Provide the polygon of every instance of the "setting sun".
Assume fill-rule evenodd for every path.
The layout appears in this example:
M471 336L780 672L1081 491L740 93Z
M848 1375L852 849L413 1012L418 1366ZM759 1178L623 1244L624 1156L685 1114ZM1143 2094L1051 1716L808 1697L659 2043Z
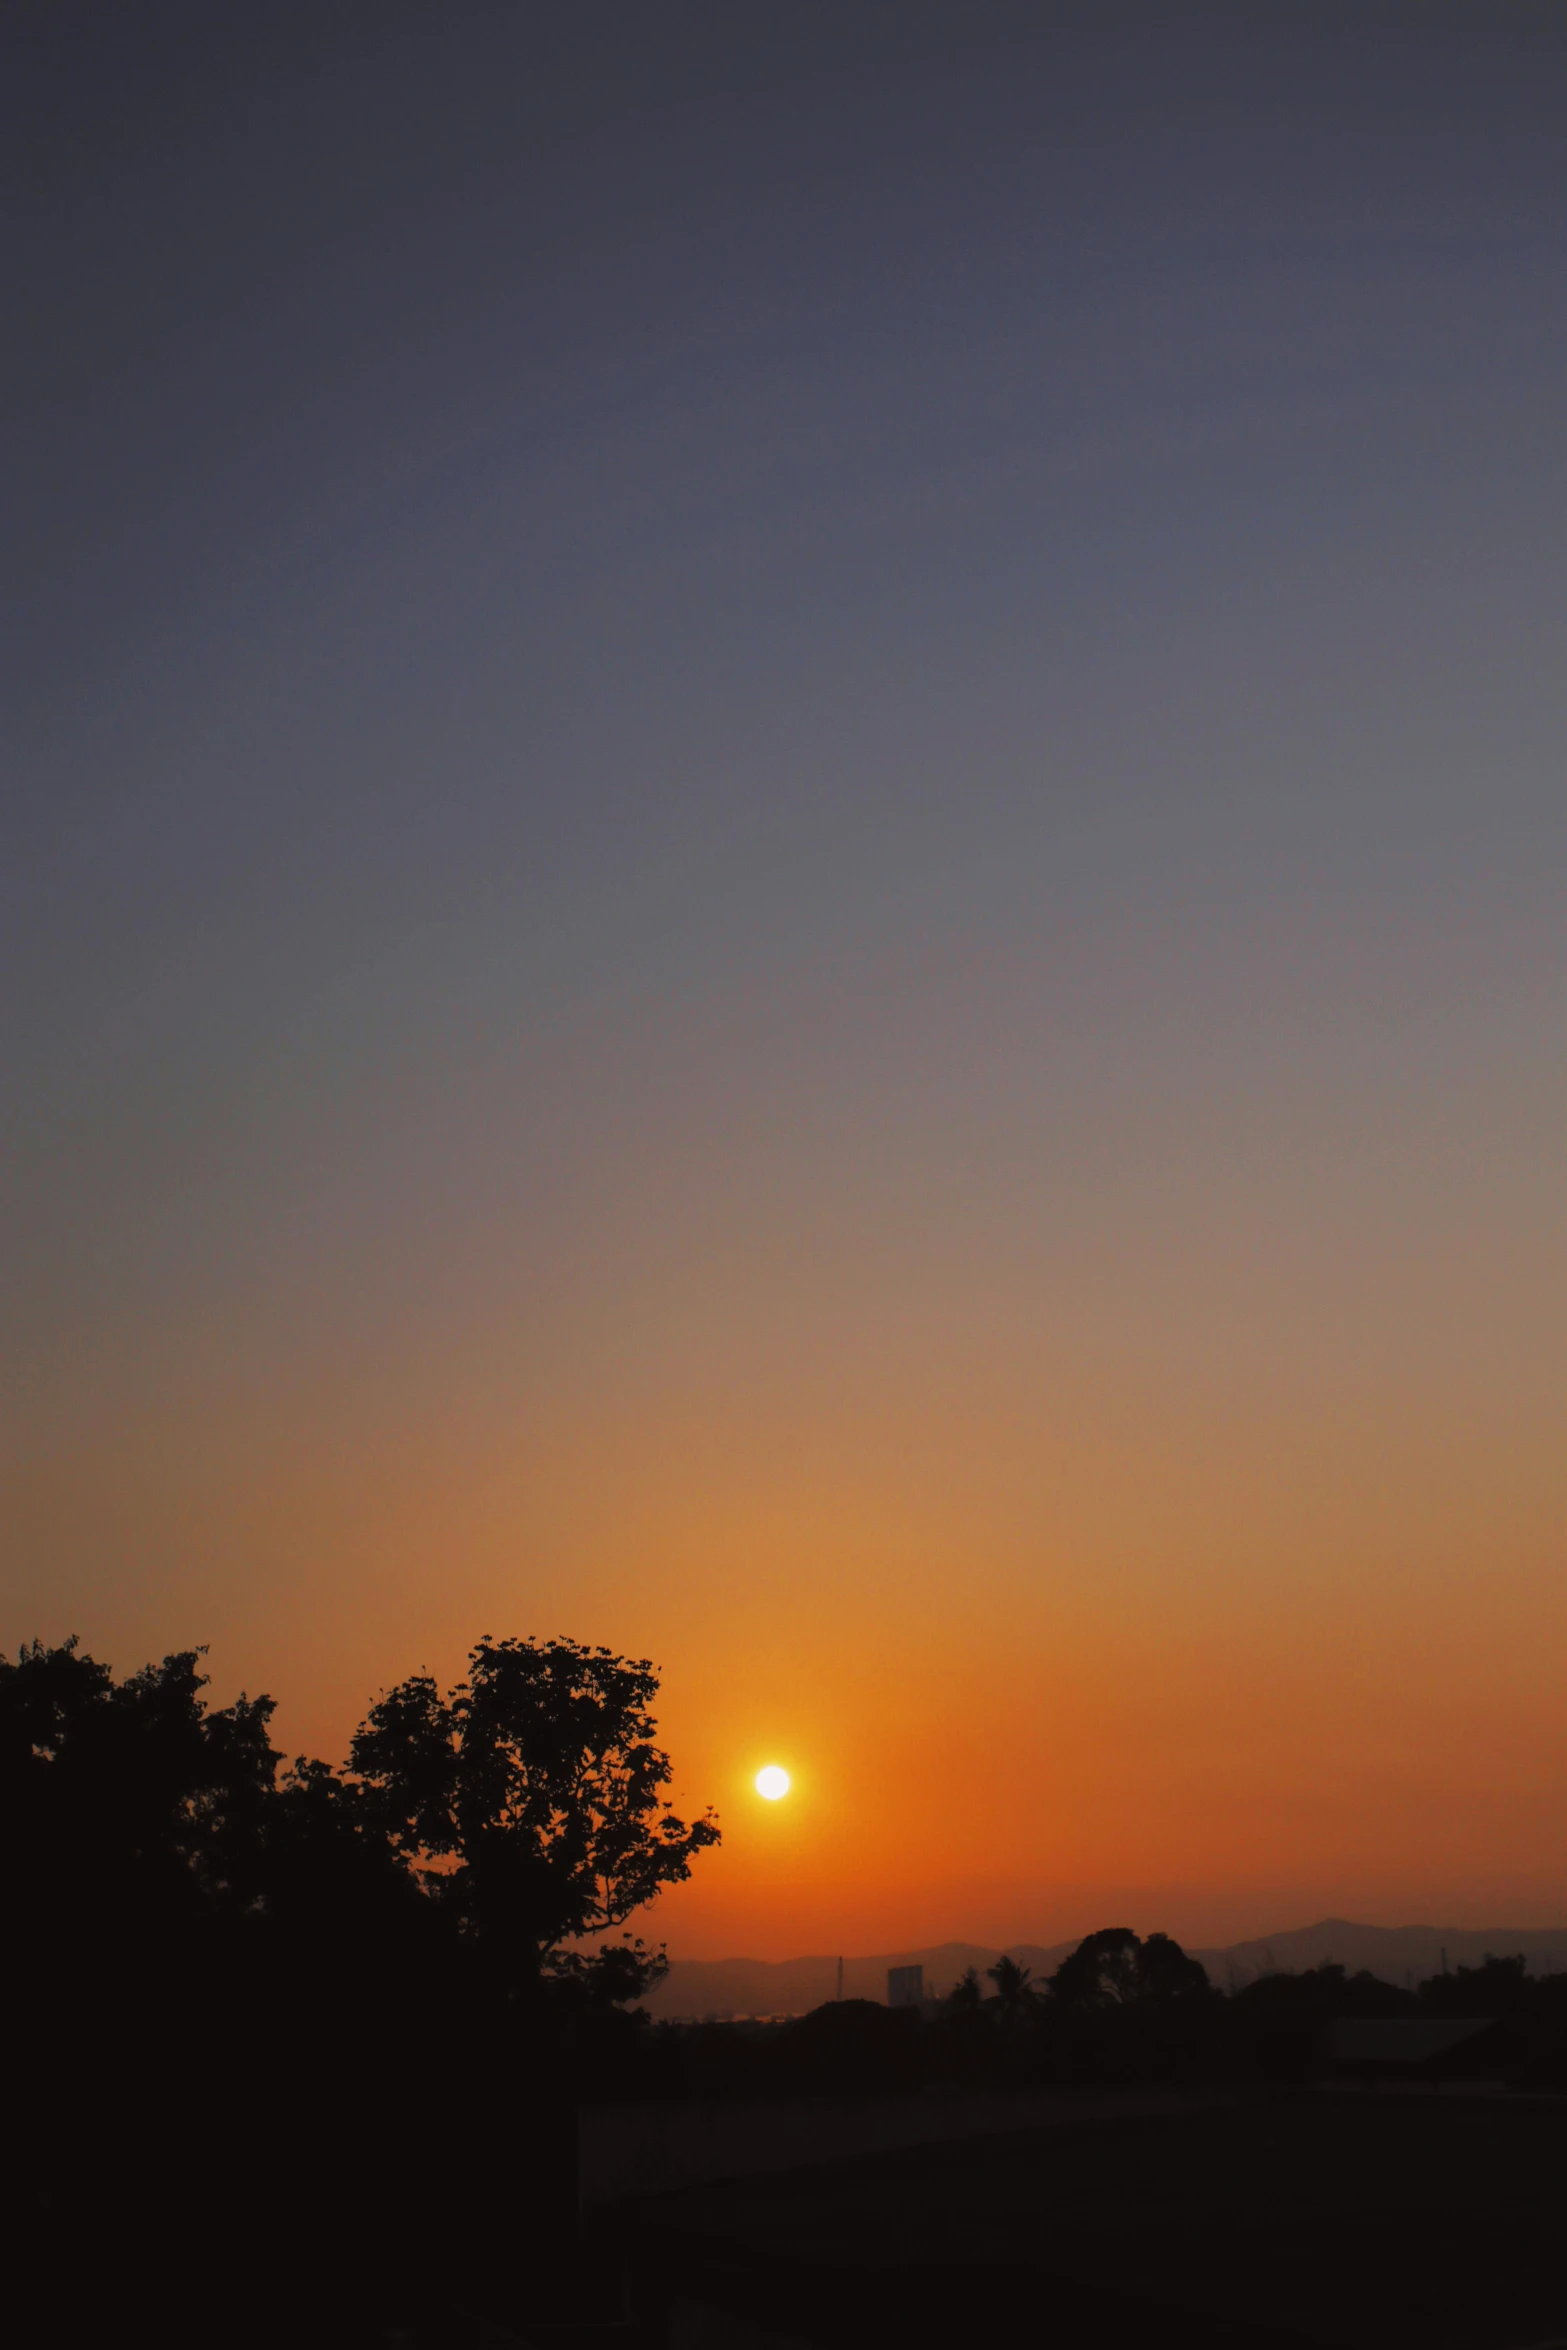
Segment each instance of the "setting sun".
M791 1784L789 1772L777 1765L769 1765L759 1771L754 1782L757 1792L766 1800L777 1801L788 1793Z

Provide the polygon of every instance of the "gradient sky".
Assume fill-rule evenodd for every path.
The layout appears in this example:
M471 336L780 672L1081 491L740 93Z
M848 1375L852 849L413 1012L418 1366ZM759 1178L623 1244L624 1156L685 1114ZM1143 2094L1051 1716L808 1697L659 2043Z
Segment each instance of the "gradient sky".
M680 1795L721 1809L726 1844L650 1921L676 1952L770 1954L1159 1925L1203 1941L1347 1913L1519 1925L1567 1918L1567 1507L1563 1025L1567 901L1567 15L1556 2L1207 8L956 5L33 6L12 12L0 138L7 199L10 608L0 960L6 1186L3 1645L71 1632L120 1667L205 1639L217 1694L271 1689L283 1743L336 1756L380 1686L423 1666L453 1677L478 1633L564 1633L657 1660ZM746 1791L767 1759L797 1775L777 1807Z

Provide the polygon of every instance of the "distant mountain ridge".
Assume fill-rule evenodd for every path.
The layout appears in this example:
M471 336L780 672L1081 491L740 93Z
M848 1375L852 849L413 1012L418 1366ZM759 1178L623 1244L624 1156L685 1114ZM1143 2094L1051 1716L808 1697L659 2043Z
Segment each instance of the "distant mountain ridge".
M1363 1969L1396 1984L1421 1981L1448 1965L1476 1965L1489 1953L1526 1956L1531 1973L1567 1970L1567 1927L1527 1929L1424 1926L1383 1927L1330 1918L1315 1924L1218 1948L1193 1949L1218 1988L1230 1989L1271 1971L1301 1972L1322 1963L1340 1963L1352 1974ZM654 2017L668 2020L801 2014L837 1996L839 1959L809 1956L775 1962L741 1958L705 1961L673 1959L668 1975L643 2004ZM999 1948L956 1941L937 1946L842 1959L844 1997L884 2000L888 1967L920 1964L928 1991L945 1992L970 1966L982 1972L1002 1954ZM1042 1983L1078 1945L1077 1937L1051 1946L1013 1944L1006 1952Z
M1567 1926L1527 1929L1496 1927L1481 1929L1419 1925L1383 1927L1330 1918L1311 1926L1238 1943L1220 1949L1195 1951L1216 1984L1224 1988L1272 1971L1300 1972L1323 1963L1341 1963L1352 1973L1363 1970L1402 1986L1408 1978L1417 1983L1440 1971L1445 1959L1450 1967L1479 1965L1487 1955L1525 1955L1531 1973L1567 1970Z

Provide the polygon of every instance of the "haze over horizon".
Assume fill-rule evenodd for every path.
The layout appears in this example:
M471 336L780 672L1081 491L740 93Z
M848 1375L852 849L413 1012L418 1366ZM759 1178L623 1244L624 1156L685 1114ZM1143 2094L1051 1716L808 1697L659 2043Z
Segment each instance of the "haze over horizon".
M1003 1952L1026 1969L1036 1995L1045 1990L1084 1937L1074 1935L1052 1945L1017 1940L1005 1945L958 1940L867 1954L805 1953L783 1961L761 1961L739 1953L723 1959L674 1958L667 1973L638 2003L661 2020L743 2019L803 2013L839 1999L888 2001L890 1967L921 1963L925 1997L945 1998L971 1968L983 1975ZM1523 1957L1526 1973L1537 1980L1567 1972L1567 1928L1474 1930L1447 1924L1385 1928L1326 1918L1312 1926L1287 1928L1223 1946L1187 1946L1219 1991L1234 1992L1265 1976L1295 1975L1334 1965L1352 1979L1367 1972L1403 1991L1454 1970L1481 1968L1488 1957ZM1158 1931L1143 1919L1131 1928Z
M18 319L7 374L20 583L8 658L0 972L7 1246L0 1648L74 1633L119 1669L206 1640L216 1695L272 1690L281 1745L337 1758L379 1690L424 1666L450 1682L478 1634L564 1634L656 1661L677 1801L719 1808L725 1840L643 1923L685 1957L1055 1940L1131 1915L1203 1946L1326 1915L1544 1927L1567 1917L1564 1202L1567 20L1557 6L817 7L151 5L21 10L1 144ZM751 1792L765 1762L793 1775L778 1805Z

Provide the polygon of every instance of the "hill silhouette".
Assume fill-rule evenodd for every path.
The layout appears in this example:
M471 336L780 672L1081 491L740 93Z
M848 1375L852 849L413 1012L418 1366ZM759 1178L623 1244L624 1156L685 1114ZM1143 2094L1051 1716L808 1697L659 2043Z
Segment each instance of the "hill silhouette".
M1352 1974L1363 1970L1395 1984L1424 1979L1442 1970L1444 1953L1449 1966L1478 1966L1488 1954L1525 1956L1531 1973L1567 1971L1567 1926L1528 1929L1500 1926L1479 1929L1419 1924L1384 1928L1331 1917L1313 1925L1210 1950L1195 1950L1219 1988L1228 1988L1232 1976L1240 1983L1274 1971L1298 1972L1327 1963L1341 1964Z
M1217 1948L1192 1949L1217 1987L1228 1988L1273 1972L1298 1972L1330 1962L1400 1985L1432 1976L1443 1965L1478 1965L1488 1953L1524 1955L1534 1974L1567 1970L1567 1927L1478 1929L1424 1924L1388 1927L1333 1918ZM838 1957L812 1955L772 1962L745 1957L717 1960L671 1959L668 1975L642 2002L656 2019L765 2017L806 2013L837 1995ZM971 1967L982 1973L1004 1954L999 1947L954 1941L935 1946L843 1958L843 1996L883 2000L888 1967L920 1964L928 1991L946 1991ZM1052 1946L1013 1943L1004 1952L1042 1982L1078 1945L1075 1937Z

